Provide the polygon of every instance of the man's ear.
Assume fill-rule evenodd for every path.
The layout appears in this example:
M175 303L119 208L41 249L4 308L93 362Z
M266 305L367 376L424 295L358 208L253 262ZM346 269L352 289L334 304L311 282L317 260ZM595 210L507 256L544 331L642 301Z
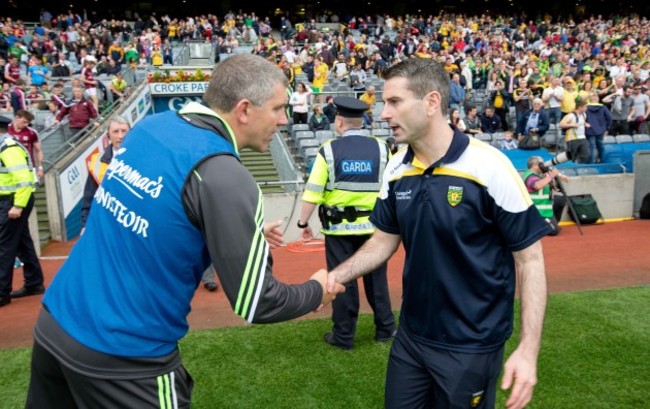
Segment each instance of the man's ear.
M235 112L235 116L238 122L245 124L249 123L251 119L251 110L252 106L251 102L247 99L241 99L236 105L234 110Z

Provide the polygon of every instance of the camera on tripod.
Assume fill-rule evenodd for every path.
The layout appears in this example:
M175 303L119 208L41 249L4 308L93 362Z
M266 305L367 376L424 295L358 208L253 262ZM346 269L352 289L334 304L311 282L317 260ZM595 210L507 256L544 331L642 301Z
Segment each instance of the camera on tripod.
M559 153L554 157L544 162L540 162L538 166L542 172L546 173L553 169L554 166L564 163L571 160L572 156L570 152L566 151Z

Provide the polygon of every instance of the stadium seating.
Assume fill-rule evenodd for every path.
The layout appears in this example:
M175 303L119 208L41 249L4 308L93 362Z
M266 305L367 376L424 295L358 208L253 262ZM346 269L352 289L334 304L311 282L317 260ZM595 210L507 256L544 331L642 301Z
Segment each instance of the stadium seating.
M301 139L298 139L298 149L300 153L300 154L304 156L304 152L309 148L317 148L321 145L320 144L318 140L314 138L305 138Z
M603 141L604 144L612 144L616 143L616 139L615 136L607 135L608 136L604 136Z
M492 135L489 133L478 133L480 134L476 134L473 136L477 139L488 143L492 141Z
M389 129L380 128L378 129L373 129L372 132L373 136L385 139L391 136L391 130Z
M632 136L630 135L624 134L620 134L615 137L618 144L631 143L635 142L634 141Z
M335 136L334 132L330 130L320 130L315 132L315 136L319 143L321 144L330 139L333 139Z
M298 146L301 139L315 139L315 136L313 131L306 130L302 130L294 133L293 136L294 141Z
M646 134L634 134L633 137L633 141L636 143L650 142L650 135Z

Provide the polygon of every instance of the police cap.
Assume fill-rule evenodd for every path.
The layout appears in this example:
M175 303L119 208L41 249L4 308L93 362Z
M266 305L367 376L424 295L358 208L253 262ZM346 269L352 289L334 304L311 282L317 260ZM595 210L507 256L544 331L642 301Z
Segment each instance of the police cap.
M7 129L9 124L11 124L12 120L11 119L4 116L0 115L0 129L6 130Z
M333 101L334 104L337 109L337 114L343 117L352 118L361 118L365 112L370 108L368 104L364 103L364 102L352 97L340 96L342 97L335 97Z

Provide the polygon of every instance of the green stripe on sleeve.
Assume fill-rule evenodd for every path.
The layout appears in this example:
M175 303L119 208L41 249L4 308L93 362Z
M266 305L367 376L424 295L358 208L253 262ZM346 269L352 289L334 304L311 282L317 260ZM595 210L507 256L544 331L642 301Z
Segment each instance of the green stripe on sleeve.
M260 236L263 236L263 231L259 227L259 221L260 217L263 217L263 202L260 189L258 187L258 202L255 217L256 226L251 245L246 265L242 279L236 304L235 305L235 313L245 318L245 310L250 303L250 299L252 292L252 288L254 288L259 271L256 272L252 267L255 261L255 255L257 254L260 241ZM249 291L246 291L247 286L250 282ZM259 265L257 262L255 265Z

